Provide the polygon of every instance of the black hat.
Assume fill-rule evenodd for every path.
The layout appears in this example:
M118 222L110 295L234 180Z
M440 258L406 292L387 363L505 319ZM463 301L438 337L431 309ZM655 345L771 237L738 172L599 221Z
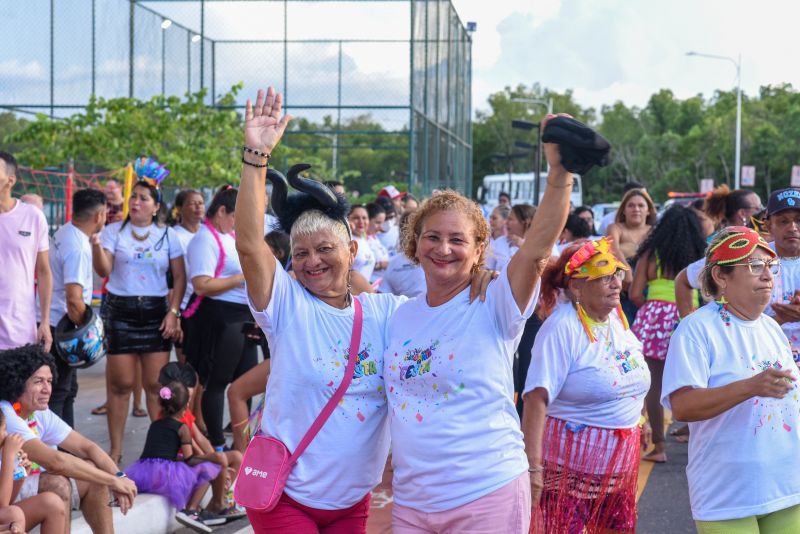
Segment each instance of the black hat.
M607 166L610 162L610 155L611 145L603 136L584 124L570 117L557 116L548 121L542 134L542 141L546 143L554 143L559 145L562 165L570 172L584 175L594 166Z
M272 207L277 217L281 230L291 235L291 228L303 213L310 210L318 210L331 219L343 223L350 234L350 228L347 218L350 208L349 204L343 195L336 193L322 183L312 179L300 177L299 173L311 168L311 164L296 164L291 167L287 173L288 179L281 173L274 169L268 169L267 178L273 185L272 194ZM301 192L288 194L288 188L289 184Z
M800 188L787 188L785 189L777 190L772 192L769 198L766 213L767 218L780 212L785 210L792 209L800 210Z

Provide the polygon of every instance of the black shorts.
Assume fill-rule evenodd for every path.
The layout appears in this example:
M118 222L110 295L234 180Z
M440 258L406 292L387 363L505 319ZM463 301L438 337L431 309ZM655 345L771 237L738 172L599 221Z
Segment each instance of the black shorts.
M168 310L167 297L128 297L109 294L105 298L103 309L103 319L109 346L108 355L134 353L169 352L172 348L172 340L163 338L159 328Z

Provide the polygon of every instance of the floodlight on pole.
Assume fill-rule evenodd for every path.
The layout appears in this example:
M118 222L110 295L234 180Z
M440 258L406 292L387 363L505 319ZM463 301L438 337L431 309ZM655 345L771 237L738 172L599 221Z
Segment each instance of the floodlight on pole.
M691 57L701 57L720 60L729 61L734 64L736 69L737 87L737 101L736 124L735 157L734 189L738 189L740 186L741 160L741 118L742 114L741 99L741 53L736 60L732 57L702 53L694 51L690 51L685 54Z
M200 41L201 40L201 36L198 34L196 34L192 36L191 41L194 43L196 43Z
M169 19L164 19L161 24L162 31L163 30L165 30L171 27L172 23L173 22Z

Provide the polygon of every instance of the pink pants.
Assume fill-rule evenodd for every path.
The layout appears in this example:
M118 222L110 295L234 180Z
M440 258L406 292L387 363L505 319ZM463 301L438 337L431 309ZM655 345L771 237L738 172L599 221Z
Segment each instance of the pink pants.
M362 500L347 509L333 510L324 510L312 508L299 503L283 493L276 507L268 512L261 512L248 509L247 514L255 534L366 534L366 530L371 494L367 494Z
M394 503L392 514L393 534L426 534L430 533L445 534L529 534L531 511L530 475L526 472L504 486L474 501L447 511L427 513Z

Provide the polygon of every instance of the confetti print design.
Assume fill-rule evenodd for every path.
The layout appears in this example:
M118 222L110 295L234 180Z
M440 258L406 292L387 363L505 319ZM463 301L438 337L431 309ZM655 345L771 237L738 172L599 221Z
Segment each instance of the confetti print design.
M800 405L800 396L797 383L793 382L791 391L782 399L762 397L755 397L752 401L753 434L757 435L767 432L791 432L793 428L790 423L796 420L797 412ZM778 357L760 358L753 353L748 364L753 376L771 368L778 370L785 369Z
M444 407L447 403L465 390L466 386L462 380L463 370L459 366L461 362L457 355L443 353L439 350L442 344L439 340L431 340L428 344L421 346L414 345L411 340L406 340L402 345L406 352L390 355L388 372L398 377L397 386L391 385L388 392L394 401L392 405L393 414L405 422L425 423L427 415Z
M383 383L383 362L379 359L373 357L376 353L371 343L367 343L358 353L353 375L353 379L346 393L339 404L339 408L336 413L346 419L354 418L362 423L374 416L385 406L386 400L385 389ZM349 358L349 341L337 340L335 344L329 347L325 355L313 357L313 361L318 377L329 391L331 395L340 385L343 372L347 365Z

